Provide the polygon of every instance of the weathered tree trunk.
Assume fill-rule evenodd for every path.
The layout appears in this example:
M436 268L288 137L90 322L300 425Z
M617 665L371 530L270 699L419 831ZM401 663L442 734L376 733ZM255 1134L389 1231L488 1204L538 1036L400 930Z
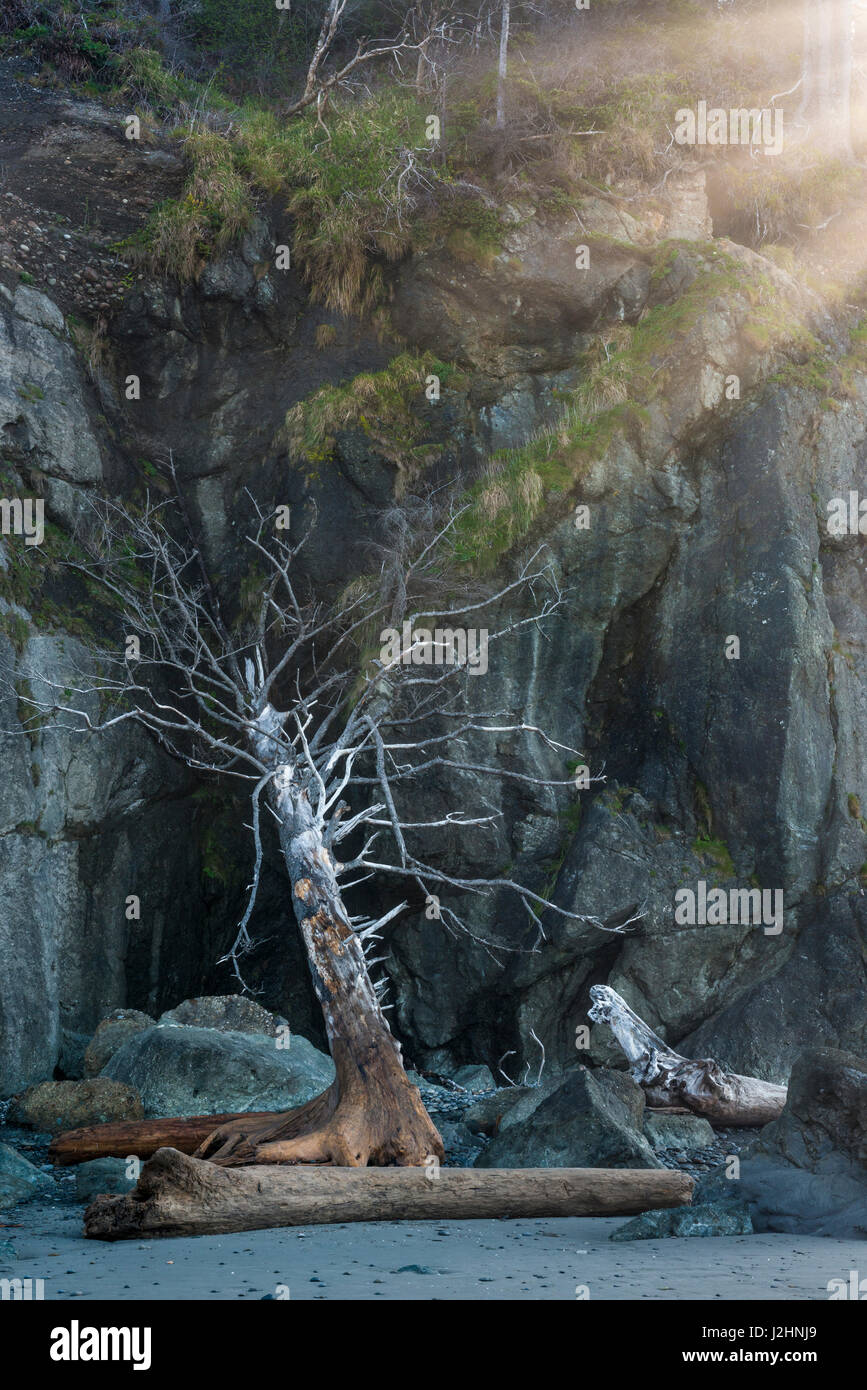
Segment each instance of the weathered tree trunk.
M598 1215L625 1215L654 1208L687 1205L691 1200L694 1181L688 1174L671 1170L542 1169L495 1170L439 1169L430 1177L422 1170L360 1171L312 1168L252 1168L228 1171L168 1149L162 1149L144 1167L136 1190L126 1195L97 1197L85 1212L85 1234L92 1239L114 1240L147 1235L181 1236L330 1222Z
M49 1148L51 1162L62 1166L80 1163L107 1156L149 1158L160 1148L172 1148L184 1153L193 1153L218 1126L234 1122L250 1124L275 1119L274 1112L233 1112L229 1113L182 1118L162 1118L137 1121L112 1122L88 1126L64 1132L54 1137Z
M831 154L847 157L851 155L851 127L850 104L853 45L853 0L804 0L804 38L801 100L796 119L805 130L805 138Z
M644 1090L648 1104L657 1108L683 1107L719 1126L761 1126L779 1117L786 1100L787 1087L726 1071L711 1059L690 1060L673 1051L629 1007L619 994L608 986L593 986L590 991L593 1003L588 1015L593 1021L608 1023L629 1062L631 1076Z
M498 130L503 130L505 126L505 95L508 59L508 52L510 21L510 0L502 0L498 69L496 117L495 123Z
M413 1166L444 1157L443 1142L424 1108L417 1088L410 1084L401 1060L400 1046L391 1034L369 975L362 945L350 924L336 880L334 860L327 848L321 818L313 809L306 790L295 783L291 764L277 764L268 790L279 827L280 842L292 888L292 903L306 948L314 986L323 1011L330 1051L336 1067L336 1079L327 1091L296 1110L259 1119L246 1118L219 1126L201 1145L197 1155L222 1164L309 1162L351 1166L399 1164ZM262 761L273 760L274 730L283 719L267 705L258 720L253 742Z

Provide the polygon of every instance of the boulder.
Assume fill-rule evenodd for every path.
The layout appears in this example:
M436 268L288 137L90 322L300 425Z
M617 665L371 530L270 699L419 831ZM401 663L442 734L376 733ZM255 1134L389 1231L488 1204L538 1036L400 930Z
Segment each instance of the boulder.
M801 1053L792 1070L786 1104L779 1119L766 1126L756 1140L741 1153L739 1178L735 1182L720 1168L700 1181L695 1200L731 1200L733 1195L748 1204L755 1230L849 1238L867 1237L867 1059L831 1048L813 1048Z
M141 1096L146 1117L187 1116L251 1110L283 1110L298 1106L324 1090L334 1078L333 1062L301 1035L293 1034L290 1047L279 1046L284 1038L161 1023L131 1038L110 1058L103 1075L135 1087Z
M116 1009L99 1024L84 1053L83 1063L84 1075L89 1077L98 1075L111 1057L129 1038L153 1025L155 1020L145 1013L131 1009Z
M694 1150L707 1147L715 1143L715 1133L709 1122L699 1116L656 1113L649 1110L645 1112L643 1131L646 1138L656 1152L666 1149Z
M659 1209L641 1213L610 1234L611 1241L625 1241L671 1237L704 1237L746 1235L753 1233L753 1226L748 1208L742 1203L717 1202L672 1209Z
M59 1053L57 1066L62 1074L62 1079L81 1079L85 1074L85 1053L90 1041L90 1034L60 1026Z
M220 996L208 996L187 1000L160 1016L159 1023L173 1023L200 1028L213 1029L223 1032L234 1032L275 1036L287 1026L283 1019L267 1010L253 1000L242 995L224 995Z
M472 1133L493 1137L502 1129L526 1119L556 1087L563 1078L558 1076L538 1086L524 1086L502 1087L478 1100L464 1112L463 1121Z
M40 292L23 284L18 284L14 296L14 309L19 318L30 324L50 330L54 334L66 335L66 327L63 314L56 304Z
M100 1194L115 1194L127 1192L136 1186L137 1176L130 1176L130 1166L126 1158L101 1158L80 1164L75 1170L76 1190L79 1201L88 1203Z
M645 1102L642 1090L624 1073L579 1067L556 1079L557 1085L524 1115L518 1109L527 1103L522 1097L501 1121L498 1134L476 1162L478 1167L571 1167L662 1168L642 1130Z
M452 1073L450 1079L464 1090L474 1094L482 1094L496 1089L496 1082L489 1068L482 1064L470 1064L459 1067Z
M7 1144L0 1143L0 1210L5 1210L36 1195L52 1186L52 1179Z
M436 1124L444 1145L447 1159L453 1161L463 1162L468 1153L477 1154L482 1141L475 1135L460 1121L441 1120L437 1119Z
M78 1081L44 1082L28 1089L17 1101L13 1114L17 1122L30 1126L38 1131L54 1134L79 1127L114 1121L134 1121L144 1117L141 1099L136 1089L118 1079L101 1077Z

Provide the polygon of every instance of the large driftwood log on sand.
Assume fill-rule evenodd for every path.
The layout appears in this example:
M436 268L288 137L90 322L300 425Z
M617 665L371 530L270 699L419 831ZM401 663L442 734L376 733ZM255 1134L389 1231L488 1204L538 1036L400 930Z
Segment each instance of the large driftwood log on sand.
M136 1189L122 1196L98 1196L85 1212L85 1235L109 1241L146 1235L182 1236L331 1222L599 1215L626 1215L650 1209L690 1204L694 1183L688 1174L674 1170L554 1169L491 1170L395 1167L270 1166L224 1167L163 1148L144 1166Z
M648 1105L660 1108L683 1107L719 1126L760 1126L778 1118L785 1104L787 1087L726 1071L712 1059L691 1060L675 1052L639 1018L617 992L607 986L592 986L590 992L593 1003L588 1015L593 1021L608 1023L629 1062L631 1076L644 1089Z
M159 1118L140 1121L109 1122L66 1131L54 1137L49 1149L49 1158L57 1165L77 1164L103 1157L127 1157L150 1158L159 1148L174 1148L183 1153L193 1153L218 1126L233 1122L274 1122L274 1112L232 1113L182 1118Z

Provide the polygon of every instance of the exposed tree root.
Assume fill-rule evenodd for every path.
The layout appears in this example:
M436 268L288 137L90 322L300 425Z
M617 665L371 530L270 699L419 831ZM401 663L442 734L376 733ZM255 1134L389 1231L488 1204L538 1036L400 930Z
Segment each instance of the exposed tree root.
M445 1157L441 1137L423 1106L418 1089L410 1084L390 1036L386 1047L375 1046L362 1065L344 1047L334 1044L337 1077L328 1090L298 1108L268 1117L240 1118L217 1127L196 1151L196 1156L224 1166L270 1163L307 1163L357 1167L369 1165L422 1166Z

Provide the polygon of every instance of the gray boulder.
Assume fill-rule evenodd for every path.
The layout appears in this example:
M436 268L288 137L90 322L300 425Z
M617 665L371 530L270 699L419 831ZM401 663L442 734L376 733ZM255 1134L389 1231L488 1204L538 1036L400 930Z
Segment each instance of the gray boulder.
M16 1151L4 1143L0 1143L0 1210L5 1210L38 1194L52 1186L51 1179Z
M241 995L223 995L219 996L208 996L186 1000L173 1009L165 1012L160 1016L159 1023L172 1023L227 1032L235 1032L276 1036L281 1028L285 1028L285 1021L264 1008L253 1000Z
M476 1162L477 1167L573 1167L662 1168L642 1130L645 1100L642 1091L626 1074L599 1069L595 1071L580 1067L558 1078L559 1084L523 1119L516 1116L517 1103L501 1125L498 1134Z
M549 1078L538 1086L524 1086L502 1087L478 1100L464 1112L463 1121L472 1133L493 1137L502 1130L526 1120L562 1081L562 1076L556 1075Z
M335 1077L332 1060L299 1034L293 1034L289 1048L278 1046L282 1038L160 1023L128 1040L109 1061L103 1074L134 1087L141 1095L146 1117L183 1116L254 1110L284 1110L300 1105L325 1089Z
M451 1079L464 1090L474 1094L481 1094L496 1089L496 1082L489 1068L482 1064L469 1064L457 1068L451 1075Z
M85 1076L89 1077L98 1075L111 1057L129 1038L153 1025L155 1021L150 1015L133 1009L116 1009L100 1022L84 1053L83 1066Z
M82 1202L89 1202L99 1194L119 1194L129 1191L136 1186L137 1178L129 1175L127 1159L122 1158L102 1158L79 1164L75 1174L77 1195Z
M698 1116L690 1115L671 1115L647 1111L644 1118L643 1133L656 1152L670 1148L688 1150L704 1148L713 1144L715 1140L714 1130L708 1121Z
M115 1121L133 1121L143 1118L142 1102L135 1088L116 1079L101 1076L90 1079L44 1082L27 1090L18 1100L12 1112L13 1119L38 1131L54 1134L84 1126Z
M786 1104L779 1119L766 1126L752 1145L741 1154L739 1180L727 1179L721 1168L702 1180L695 1195L699 1202L737 1197L749 1206L755 1230L849 1238L867 1237L867 1060L830 1048L813 1048L801 1054L793 1067Z
M90 1034L61 1026L59 1042L59 1053L57 1065L63 1074L63 1079L81 1079L85 1074L84 1065L85 1053L90 1041Z
M448 1158L460 1158L469 1151L476 1153L482 1141L475 1135L461 1121L437 1120L436 1123Z
M753 1227L748 1208L742 1203L719 1202L696 1205L679 1208L648 1211L640 1214L612 1233L608 1239L615 1241L625 1241L671 1237L701 1237L730 1236L752 1234Z

